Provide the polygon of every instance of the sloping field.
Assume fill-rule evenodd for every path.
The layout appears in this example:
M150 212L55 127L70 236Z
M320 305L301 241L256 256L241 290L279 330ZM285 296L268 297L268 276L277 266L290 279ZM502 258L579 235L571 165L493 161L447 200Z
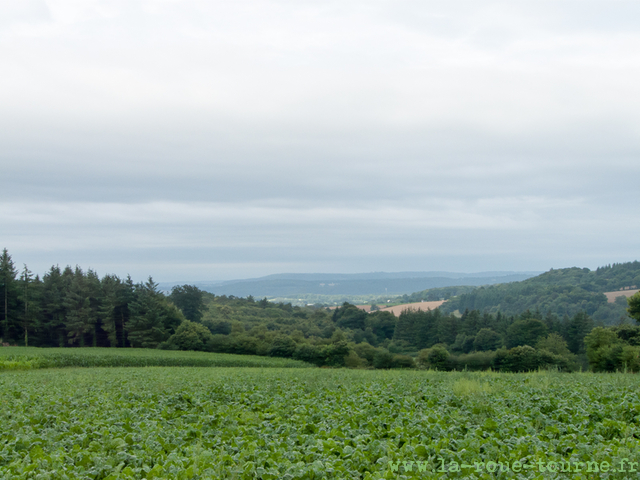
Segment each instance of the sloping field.
M45 368L86 367L222 367L297 368L312 367L312 365L299 361L287 358L283 358L187 351L175 351L148 349L122 348L47 348L25 347L0 347L0 370L23 370Z
M622 296L626 297L630 297L632 296L640 290L636 289L634 290L621 290L610 292L605 292L604 294L607 298L608 303L614 303L616 298Z
M444 302L444 300L436 301L420 302L403 304L390 307L380 308L380 311L388 311L392 313L396 316L400 316L401 312L408 309L425 311L432 310L441 306ZM366 311L366 312L370 312L370 305L358 305L358 307Z
M432 310L438 308L444 303L444 299L439 301L420 302L398 305L391 307L382 308L381 311L389 311L396 316L400 315L402 311L410 309L411 310L419 310L423 311Z

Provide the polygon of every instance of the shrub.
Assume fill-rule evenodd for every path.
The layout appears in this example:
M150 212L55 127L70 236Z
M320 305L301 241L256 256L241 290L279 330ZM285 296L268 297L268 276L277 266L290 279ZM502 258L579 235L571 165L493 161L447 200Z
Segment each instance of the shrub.
M590 333L585 336L584 341L586 348L586 353L591 367L595 372L606 371L614 371L620 366L623 347L622 342L613 330L596 326Z
M373 365L373 360L377 349L368 343L363 342L357 344L353 347L355 352L360 358L365 359L369 365Z
M373 364L374 368L379 369L388 369L393 368L394 364L394 357L392 353L385 349L379 348L375 354L373 360Z
M273 340L269 349L268 354L269 356L278 357L292 357L296 350L297 346L294 340L288 336L284 335L277 335Z
M408 352L415 352L416 348L408 342L404 340L394 340L389 343L387 348L391 353L400 354L405 354Z
M344 363L345 367L350 368L359 368L363 367L367 363L366 360L360 358L354 351L350 351L348 355L344 357Z
M454 343L452 344L451 349L454 352L470 353L474 348L475 336L470 336L463 334L458 334L455 339Z
M253 337L246 335L238 335L229 337L230 340L229 351L231 353L252 355L257 354L259 340ZM283 355L271 355L274 356L285 356Z
M622 370L628 370L634 372L640 371L640 347L628 345L629 346L624 346L621 354L620 359L621 364L620 366Z
M172 347L176 347L181 350L204 351L208 343L211 339L212 335L208 328L200 324L187 320L183 320L172 336L167 341L169 349Z
M231 333L232 325L230 321L220 319L210 320L212 319L207 319L202 322L210 330L213 335L217 334L228 335Z
M537 342L536 347L537 350L545 350L555 355L569 357L571 353L566 342L563 337L556 333L551 333Z
M325 357L321 347L315 345L309 344L300 344L296 349L293 355L293 359L299 360L321 366L324 364Z
M493 367L496 355L496 351L490 351L486 352L475 352L467 354L463 354L458 356L451 356L449 361L452 369L457 370L470 370L474 371L483 370L487 370Z
M452 389L453 393L457 396L477 396L475 395L490 393L492 389L488 383L482 383L475 379L461 378L452 385Z
M393 367L398 368L414 368L415 366L414 360L411 356L407 355L395 355L393 358Z
M231 348L231 343L229 338L227 335L217 334L211 336L207 342L205 347L206 351L210 352L225 353L229 353Z
M428 364L428 356L430 349L423 349L419 351L415 361L418 367L427 368Z
M507 350L502 349L497 351L494 365L496 369L509 372L523 372L535 370L539 367L539 361L537 353L535 349L527 345L523 345Z
M492 351L497 349L502 346L502 337L496 332L488 328L484 328L479 330L474 339L473 344L473 348L478 351Z
M531 347L537 343L540 338L546 336L547 332L547 326L541 321L534 318L520 320L515 322L508 327L506 337L506 341L507 347L511 348L521 346L529 346Z
M346 341L338 341L338 342L328 345L323 348L323 352L325 365L334 366L345 366L345 357L350 353L350 349Z

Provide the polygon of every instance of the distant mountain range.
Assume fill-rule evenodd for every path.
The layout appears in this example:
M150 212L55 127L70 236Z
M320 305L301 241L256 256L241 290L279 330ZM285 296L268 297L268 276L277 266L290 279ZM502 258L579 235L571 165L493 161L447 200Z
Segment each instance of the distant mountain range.
M307 294L328 295L402 295L433 288L466 285L472 286L491 285L525 280L541 273L537 272L494 271L490 272L466 273L433 271L429 272L381 272L350 274L323 274L319 273L299 274L276 274L258 278L216 282L167 282L158 284L162 290L170 290L172 286L188 283L214 294L241 297L268 298L285 297Z

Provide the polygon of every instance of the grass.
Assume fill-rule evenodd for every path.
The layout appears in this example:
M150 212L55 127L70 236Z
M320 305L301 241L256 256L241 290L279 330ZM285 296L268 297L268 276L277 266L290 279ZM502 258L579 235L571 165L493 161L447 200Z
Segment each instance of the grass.
M7 370L25 370L45 368L82 367L146 367L155 366L178 367L236 367L303 368L314 366L297 360L280 358L216 353L174 351L145 349L87 348L52 348L48 349L32 347L0 347L0 371Z
M486 394L491 392L491 388L489 384L484 382L481 382L475 379L462 378L453 383L452 388L453 393L458 396L477 395L482 394Z

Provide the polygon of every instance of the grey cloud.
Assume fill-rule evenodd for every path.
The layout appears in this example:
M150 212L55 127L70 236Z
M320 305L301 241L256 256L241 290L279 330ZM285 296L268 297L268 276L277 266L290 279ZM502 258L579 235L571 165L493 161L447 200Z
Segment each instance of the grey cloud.
M0 22L1 62L0 92L1 240L28 263L70 263L154 271L164 279L219 279L287 271L456 270L542 270L566 261L590 266L633 258L639 231L632 220L637 202L640 108L640 30L629 21L638 7L630 2L286 2L141 2L58 1L26 3Z

